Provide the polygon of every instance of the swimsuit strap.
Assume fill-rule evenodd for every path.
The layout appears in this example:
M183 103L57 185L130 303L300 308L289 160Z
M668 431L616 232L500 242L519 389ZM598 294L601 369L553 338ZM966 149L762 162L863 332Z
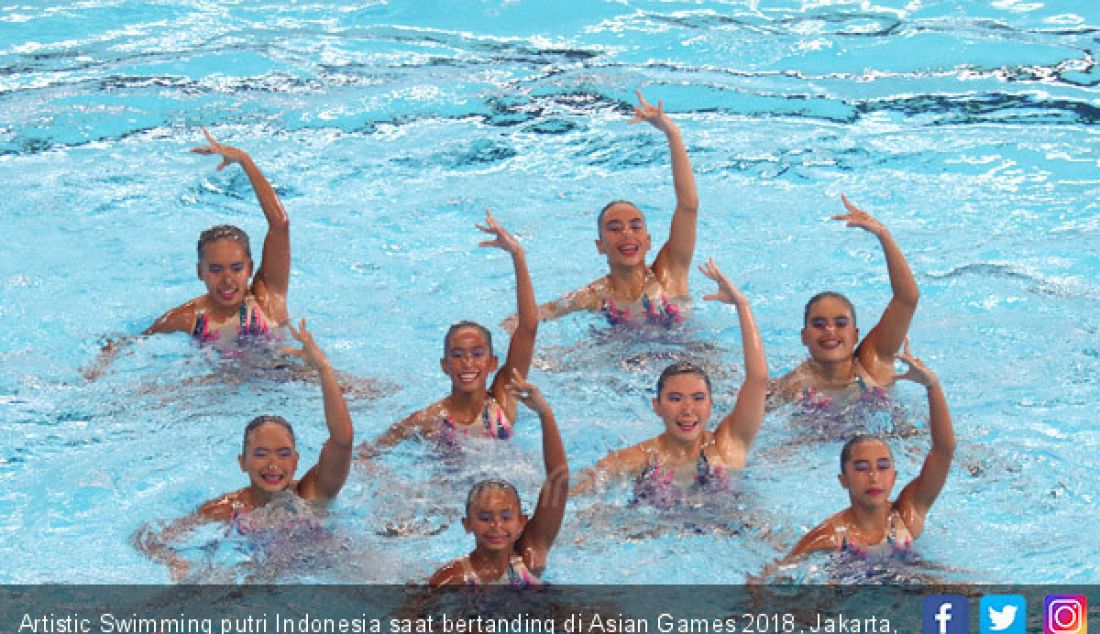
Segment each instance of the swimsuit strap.
M201 342L209 341L211 336L209 329L209 316L204 312L200 312L196 317L195 324L191 335Z
M519 587L526 587L542 585L541 580L536 577L531 573L520 555L515 555L509 559L508 572L508 581L509 585Z
M239 314L239 319L238 336L241 340L250 335L254 336L267 334L269 330L268 325L264 316L253 296L249 295L242 304Z
M705 453L705 447L700 453L696 463L695 484L700 485L705 484L709 478L710 472L710 465Z
M493 438L505 440L511 437L512 433L511 424L504 414L503 409L490 392L487 399L482 415L483 425L487 436ZM495 416L490 414L490 409L495 409Z

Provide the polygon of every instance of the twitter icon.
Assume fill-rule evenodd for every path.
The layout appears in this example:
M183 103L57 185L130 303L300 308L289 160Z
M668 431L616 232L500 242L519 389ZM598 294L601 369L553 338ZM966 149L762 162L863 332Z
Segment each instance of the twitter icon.
M1026 599L1021 595L1008 594L1004 595L985 595L980 600L979 609L980 634L1026 634Z

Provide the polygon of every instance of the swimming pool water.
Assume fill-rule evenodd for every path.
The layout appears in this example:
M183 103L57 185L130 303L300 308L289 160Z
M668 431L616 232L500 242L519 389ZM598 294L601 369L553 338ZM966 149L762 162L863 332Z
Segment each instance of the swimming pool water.
M664 139L651 128L627 125L635 88L665 105L682 130L698 179L701 204L698 262L711 255L751 300L775 377L805 357L797 335L803 301L827 287L852 296L865 329L876 320L890 294L880 250L873 237L830 221L842 192L885 222L909 259L923 294L911 332L914 351L939 373L951 404L960 448L947 485L916 549L947 577L978 582L1099 582L1095 543L1082 530L1100 520L1094 464L1100 442L1093 405L1100 399L1100 263L1097 8L1071 2L563 2L165 3L93 0L4 5L0 10L0 210L4 239L0 261L0 583L166 581L167 572L134 550L129 538L143 523L183 516L209 497L244 485L235 461L242 426L256 413L279 412L297 425L304 464L312 464L323 438L319 391L313 386L212 374L217 362L181 336L144 340L94 384L79 375L105 336L139 332L162 312L202 291L192 265L196 235L212 223L238 223L260 241L264 224L244 174L189 153L206 125L219 140L248 150L282 196L292 225L291 313L305 317L338 369L387 384L380 399L351 401L358 438L368 439L448 390L436 361L446 325L467 317L493 326L515 309L511 266L504 254L476 248L485 207L521 238L541 302L578 287L606 270L593 245L595 212L611 199L628 198L648 213L655 244L663 241L674 202ZM627 492L572 501L546 578L569 582L739 582L788 549L801 533L848 502L834 475L839 442L796 444L799 428L784 410L767 416L736 496L684 513L624 508ZM540 328L535 377L555 409L574 471L661 430L648 404L657 374L670 356L699 355L716 368L715 417L728 411L741 375L740 337L732 310L701 302L710 282L693 272L694 320L682 331L658 339L610 334L595 316L574 316ZM522 413L514 443L476 448L467 464L441 470L431 452L413 444L354 474L332 513L345 558L286 571L288 580L415 581L471 547L456 518L472 471L509 475L532 504L539 481L537 418ZM929 441L921 435L895 441L900 481L914 477ZM922 393L904 385L897 400L920 428L926 415ZM418 534L384 538L387 523L412 525Z

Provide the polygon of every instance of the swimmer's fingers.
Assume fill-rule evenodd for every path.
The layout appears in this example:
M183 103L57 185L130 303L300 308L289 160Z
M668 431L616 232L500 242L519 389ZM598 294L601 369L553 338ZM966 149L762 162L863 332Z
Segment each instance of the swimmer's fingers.
M847 227L858 227L869 231L876 234L881 233L885 228L880 222L868 213L853 204L842 194L842 202L848 212L847 214L840 214L832 216L832 220L845 220Z
M632 124L645 121L663 130L664 128L661 123L664 117L663 108L663 101L659 101L656 107L646 101L642 95L640 90L636 90L636 95L640 104L634 108L634 117L628 122Z
M287 326L293 338L302 344L302 348L287 347L283 348L284 353L304 360L320 367L324 359L324 355L315 341L312 334L307 328L306 319L302 317L297 328L294 327L293 323L288 321Z
M899 360L908 365L906 372L895 375L895 380L908 380L916 382L926 386L930 385L937 380L936 375L925 365L921 359L913 356L910 350L909 339L907 336L905 343L903 352L895 355L895 359Z
M841 196L842 203L849 212L854 214L859 213L865 213L861 209L857 207L853 204L847 199L845 194L842 193Z
M705 295L703 299L707 301L721 301L727 303L736 304L744 301L744 296L740 291L721 271L712 257L705 264L698 267L700 271L707 277L715 281L718 285L717 292L709 295Z
M287 325L289 331L294 339L300 341L304 341L302 337L309 334L306 325L306 321L304 317L300 321L298 329L295 328L292 321L288 320Z
M546 407L546 402L537 386L525 379L518 369L512 368L512 377L507 387L509 392L518 400L531 409L537 411L541 411Z
M218 153L221 148L220 144L213 138L205 128L201 128L202 131L207 140L208 145L192 147L191 152L199 154L208 155Z
M479 224L475 225L480 231L497 236L494 240L490 240L479 242L479 246L486 247L497 247L505 250L511 253L515 253L520 247L518 241L505 229L496 221L488 210L486 212L486 225L484 226Z

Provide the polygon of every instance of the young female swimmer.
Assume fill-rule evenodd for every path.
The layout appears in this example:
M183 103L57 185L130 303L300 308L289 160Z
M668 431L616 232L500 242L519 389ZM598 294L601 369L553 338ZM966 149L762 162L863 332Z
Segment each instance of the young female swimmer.
M608 203L598 214L598 238L595 242L598 252L607 258L609 273L585 287L539 307L539 320L551 320L579 310L600 310L612 324L646 322L669 326L680 323L684 318L681 304L689 295L688 277L696 241L698 198L692 169L679 129L663 111L663 101L654 108L637 90L638 104L630 123L646 122L665 134L670 148L676 203L668 238L651 265L645 263L651 243L644 214L631 202L619 199ZM514 317L503 324L508 330L514 326Z
M637 478L637 487L652 494L655 483L681 490L722 479L724 470L744 468L750 448L762 422L768 374L763 346L747 300L717 267L712 259L699 269L718 284L717 292L703 298L732 304L738 313L745 359L745 380L738 394L734 410L722 420L714 432L705 430L710 418L712 405L710 380L702 369L690 363L677 363L665 369L657 383L658 394L651 405L664 422L665 430L660 435L609 455L587 470L572 492L584 492L591 488L601 474L619 475L630 474Z
M542 486L534 513L529 519L522 513L520 499L514 486L503 480L484 480L474 484L468 495L463 527L475 537L475 547L469 554L446 565L429 578L431 586L458 585L507 584L520 586L537 585L546 565L546 558L561 526L568 496L569 470L565 453L553 412L538 388L524 378L518 370L513 370L509 389L515 397L539 415L542 428L543 454L546 479Z
M141 334L146 335L173 332L187 332L203 344L228 340L243 341L250 337L267 335L270 329L284 325L288 319L286 300L290 271L289 222L285 211L275 191L246 152L217 142L207 131L203 130L209 145L192 148L192 152L205 155L216 154L222 157L218 172L231 164L240 164L248 177L268 223L261 264L255 275L248 236L243 230L231 225L212 226L201 233L197 245L197 276L206 285L206 293L170 310L156 320ZM90 381L100 375L130 338L106 343L96 362L83 372Z
M506 387L513 370L525 375L530 367L538 325L534 293L522 246L487 211L485 225L477 225L478 229L493 236L494 240L482 241L479 246L500 248L511 255L515 272L518 313L518 326L512 335L504 365L495 375L490 385L488 376L497 369L499 361L493 350L490 330L470 320L451 325L444 338L444 355L440 360L442 371L450 378L451 388L449 395L393 425L370 446L366 443L360 444L360 456L365 457L390 447L415 434L443 439L466 435L505 439L510 437L518 403Z
M773 395L772 404L800 399L813 404L824 404L838 397L857 399L862 395L876 392L894 382L894 358L905 338L919 299L917 284L901 251L884 225L851 203L843 195L841 200L849 213L837 215L832 219L846 221L846 226L862 228L878 238L885 254L893 295L879 321L860 343L853 304L844 296L835 292L822 292L810 299L805 308L801 338L811 357L774 383L770 391Z
M303 344L301 349L285 348L285 352L301 358L319 372L323 398L324 411L329 437L322 448L317 464L310 468L301 479L294 480L299 458L292 426L280 416L265 415L254 418L245 428L241 455L237 458L242 472L248 475L249 485L204 503L195 514L175 521L154 537L145 530L137 535L138 546L154 559L168 564L173 579L178 580L186 575L189 565L168 546L174 538L208 521L231 521L240 531L245 532L247 514L266 505L277 493L288 492L308 501L326 501L335 498L344 485L350 469L353 441L352 421L334 371L325 355L315 342L303 318L298 329L288 324L291 335Z
M944 486L955 451L955 441L951 418L946 400L938 379L919 359L912 356L906 340L905 351L897 357L909 365L908 371L893 378L910 380L925 386L927 390L932 445L918 476L906 485L896 500L891 502L889 498L897 476L891 451L883 441L871 436L858 435L848 441L841 451L839 482L848 492L850 503L848 508L830 517L803 537L782 563L789 563L805 553L817 550L837 550L862 556L908 550L911 542L921 534L927 513Z

